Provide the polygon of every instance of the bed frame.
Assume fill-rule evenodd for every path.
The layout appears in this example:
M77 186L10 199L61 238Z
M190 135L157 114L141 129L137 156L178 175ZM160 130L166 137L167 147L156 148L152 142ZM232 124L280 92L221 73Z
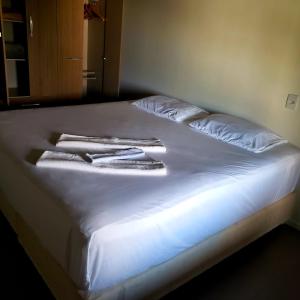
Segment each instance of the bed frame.
M127 280L121 284L102 292L97 300L119 299L120 295L127 299L158 299L206 270L261 236L281 224L285 223L290 217L293 210L296 199L295 194L291 193L286 197L267 207L255 214L237 223L204 241L174 258L164 263L152 268L146 272L136 277ZM67 274L51 255L41 244L33 231L18 213L13 208L5 197L0 194L0 206L1 210L17 234L20 242L37 269L47 284L56 299L61 300L81 300L83 299L78 292L76 287Z

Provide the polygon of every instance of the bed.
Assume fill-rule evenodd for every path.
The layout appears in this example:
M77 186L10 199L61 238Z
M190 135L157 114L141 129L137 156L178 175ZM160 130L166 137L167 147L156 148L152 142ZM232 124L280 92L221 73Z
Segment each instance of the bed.
M289 219L295 201L294 191L299 178L300 160L299 150L290 144L279 146L265 153L257 155L197 133L184 124L179 124L142 112L128 102L116 102L101 104L0 112L0 160L1 168L0 195L2 211L15 229L23 246L43 276L57 299L157 299L263 234ZM34 164L43 151L55 149L54 144L59 134L63 132L91 136L113 136L139 138L159 137L169 150L166 154L156 153L153 157L164 162L168 170L168 175L163 177L143 177L85 173L70 171L39 169Z

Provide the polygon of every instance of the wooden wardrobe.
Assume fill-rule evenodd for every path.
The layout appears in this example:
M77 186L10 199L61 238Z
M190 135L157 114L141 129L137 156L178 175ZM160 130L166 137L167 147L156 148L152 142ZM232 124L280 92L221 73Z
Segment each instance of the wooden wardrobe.
M9 105L19 105L53 103L72 103L83 98L83 102L90 101L108 101L119 96L120 76L120 63L122 32L123 0L0 0L0 108ZM89 4L99 8L100 19L84 20L84 4Z
M52 101L58 101L62 99L78 99L82 97L83 79L82 75L83 65L83 0L0 0L1 10L0 75L1 84L0 91L0 99L2 103L11 104L38 103Z

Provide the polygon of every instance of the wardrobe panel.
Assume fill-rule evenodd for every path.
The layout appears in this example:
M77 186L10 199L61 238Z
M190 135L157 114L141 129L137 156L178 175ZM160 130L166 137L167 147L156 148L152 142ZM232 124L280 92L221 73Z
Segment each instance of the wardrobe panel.
M65 98L78 98L82 97L83 87L83 78L82 74L83 68L83 28L84 0L65 0L57 2L58 29L58 62L59 70L58 74L59 82L59 96Z
M82 60L73 60L75 61L67 60L63 60L60 66L60 70L61 69L59 74L60 82L60 91L59 98L68 99L77 99L82 97L83 89L82 66Z
M38 0L27 0L28 37L30 69L30 88L32 97L43 98L45 97L50 98L56 97L58 93L58 53L57 22L57 0L48 0L44 1Z

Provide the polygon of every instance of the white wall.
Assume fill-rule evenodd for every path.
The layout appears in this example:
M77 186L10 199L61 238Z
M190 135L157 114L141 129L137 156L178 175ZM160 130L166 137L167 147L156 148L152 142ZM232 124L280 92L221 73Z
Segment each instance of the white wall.
M210 109L236 114L268 126L286 137L292 142L300 146L300 109L296 112L284 109L284 104L289 93L300 94L300 1L294 0L184 0L125 0L121 85L121 92L136 90L164 93L184 99Z
M296 112L285 109L284 104L289 93L300 94L300 0L294 0L160 0L124 0L124 19L121 79L121 93L141 92L160 93L184 99L210 110L225 112L241 116L271 128L288 139L294 144L300 147L300 104ZM300 207L298 217L300 223Z

